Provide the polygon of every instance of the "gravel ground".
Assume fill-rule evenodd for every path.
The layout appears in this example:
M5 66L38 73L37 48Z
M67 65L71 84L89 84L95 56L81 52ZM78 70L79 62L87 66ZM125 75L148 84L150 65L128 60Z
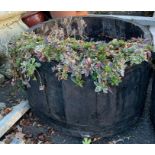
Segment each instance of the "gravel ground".
M80 138L72 137L56 131L50 127L43 123L38 120L30 111L18 122L14 125L8 133L3 137L0 140L1 143L10 143L14 137L21 138L24 142L25 143L30 143L34 144L38 143L45 144L51 143L49 144L78 144L82 143L82 139ZM151 82L150 82L144 111L142 116L135 126L125 132L109 138L104 138L100 137L92 139L92 143L97 144L155 144L155 131L150 120L149 109L150 104L151 86ZM8 107L12 106L18 103L23 97L24 96L19 93L21 92L13 92L13 89L8 82L6 84L0 87L0 102L4 102L6 103Z

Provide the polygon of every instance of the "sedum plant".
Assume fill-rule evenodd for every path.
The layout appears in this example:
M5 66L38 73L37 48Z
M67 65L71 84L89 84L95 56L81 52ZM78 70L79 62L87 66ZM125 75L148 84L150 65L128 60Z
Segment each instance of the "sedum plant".
M41 66L41 62L57 62L55 66L52 67L51 72L54 71L59 80L66 80L70 78L77 86L83 87L86 79L89 78L93 80L95 87L95 92L102 92L107 93L112 86L118 86L125 74L125 70L130 67L141 63L145 61L149 61L151 57L152 46L146 42L148 41L141 38L133 38L127 41L123 40L114 39L107 43L103 41L96 41L98 42L90 41L79 40L70 37L66 38L64 37L60 38L52 34L45 36L38 35L34 33L25 33L15 42L10 44L10 51L11 55L13 71L14 75L13 82L14 82L18 79L22 80L25 85L30 86L29 83L30 79L35 79L34 72L38 70L36 69Z

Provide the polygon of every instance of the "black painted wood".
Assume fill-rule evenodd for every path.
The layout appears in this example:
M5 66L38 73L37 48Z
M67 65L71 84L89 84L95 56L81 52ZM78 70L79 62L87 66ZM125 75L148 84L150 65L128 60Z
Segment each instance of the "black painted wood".
M153 73L152 89L151 100L151 104L150 113L151 119L154 126L155 128L155 70Z
M63 96L64 100L66 117L66 121L68 124L86 126L91 126L96 124L96 121L94 121L96 118L96 104L93 103L96 103L96 93L94 93L94 86L92 82L88 79L85 84L84 87L81 88L81 87L75 85L71 80L63 81Z

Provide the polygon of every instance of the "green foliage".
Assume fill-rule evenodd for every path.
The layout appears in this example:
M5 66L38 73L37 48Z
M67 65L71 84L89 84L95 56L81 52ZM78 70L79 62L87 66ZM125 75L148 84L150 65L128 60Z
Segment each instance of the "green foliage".
M152 50L152 46L146 43L146 41L140 38L135 39L135 38L127 41L114 39L108 43L102 41L98 42L91 42L81 40L77 40L74 38L59 39L53 35L45 36L37 35L33 33L26 33L21 36L15 43L12 43L11 50L11 56L13 64L14 74L14 79L21 79L27 84L30 78L34 76L34 73L41 64L37 62L48 62L55 61L59 63L53 67L53 71L55 71L57 76L59 80L66 80L69 78L77 85L81 87L83 86L87 78L91 78L94 82L95 88L95 92L101 92L107 93L110 89L111 86L118 86L124 76L126 68L135 65L142 63L144 61L150 61L150 51Z
M91 144L91 142L92 142L90 138L84 138L82 142L84 144Z
M33 76L34 72L38 66L39 67L40 67L40 63L37 63L35 59L36 58L30 58L29 60L25 61L23 61L20 65L22 66L20 67L23 73L26 72L26 73L29 77Z
M77 85L81 87L83 87L84 81L82 78L81 74L77 75L76 76L71 78L73 82Z

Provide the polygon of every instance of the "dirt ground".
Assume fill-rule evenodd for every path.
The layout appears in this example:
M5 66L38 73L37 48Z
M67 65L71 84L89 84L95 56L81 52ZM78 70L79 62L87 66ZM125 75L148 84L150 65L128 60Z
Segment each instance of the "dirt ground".
M18 143L18 140L23 142L21 143L32 144L81 144L82 142L82 138L72 137L73 136L68 136L63 133L56 131L51 127L50 127L46 124L42 123L39 119L35 117L31 111L30 111L22 117L0 140L0 143L8 143L6 144L13 143ZM150 120L149 109L150 102L151 88L151 81L149 87L147 97L143 114L139 121L138 120L137 124L127 131L112 137L108 138L104 138L100 137L92 139L92 143L95 144L155 144L155 131ZM13 87L11 86L9 82L7 82L2 86L0 86L0 102L2 102L6 103L7 107L11 107L17 104L23 99L26 97L24 93L20 91L19 92L15 91ZM16 138L15 142L12 140Z

